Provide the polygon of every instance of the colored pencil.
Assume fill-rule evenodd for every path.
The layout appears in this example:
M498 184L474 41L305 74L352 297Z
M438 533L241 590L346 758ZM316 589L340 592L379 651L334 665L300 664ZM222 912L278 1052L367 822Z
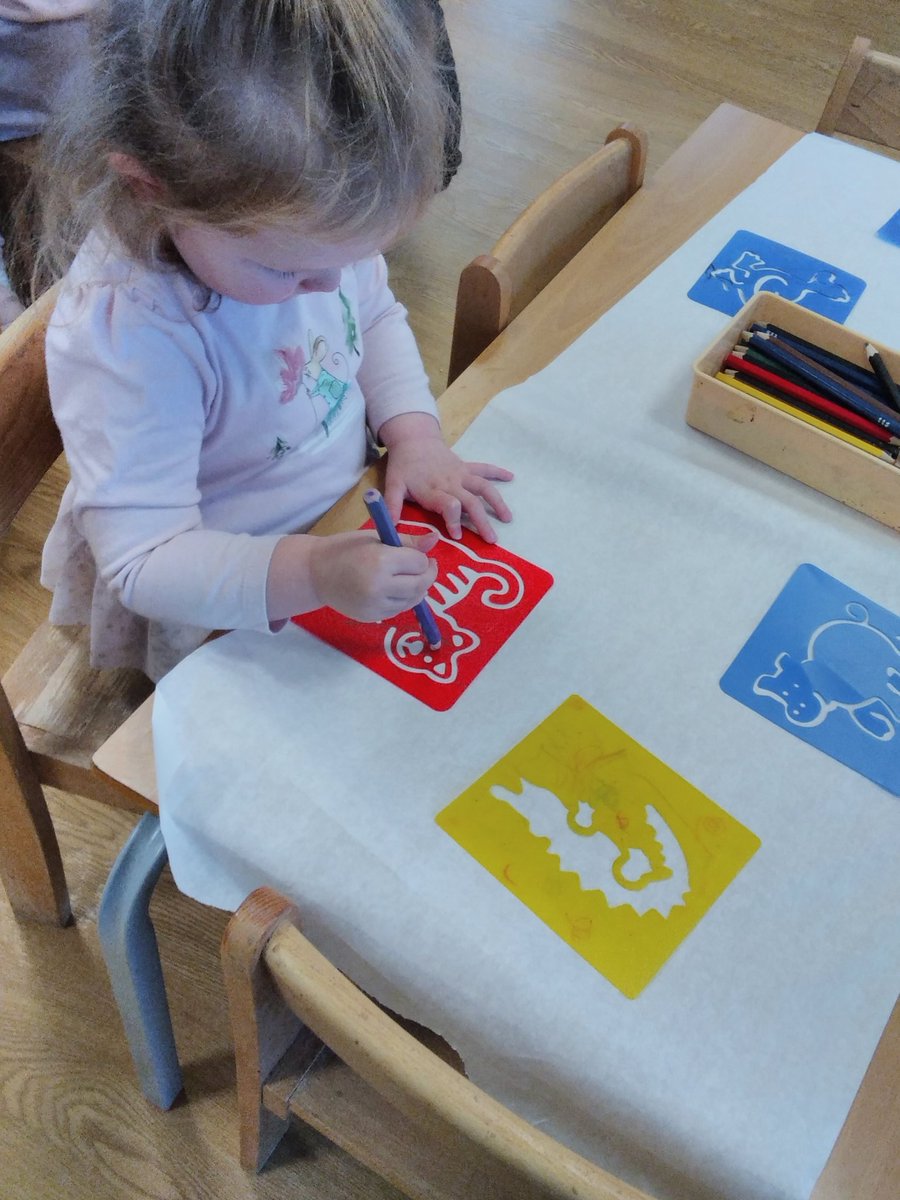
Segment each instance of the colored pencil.
M811 372L817 372L818 386L828 383L835 389L835 398L838 398L837 389L848 396L857 398L864 403L871 403L890 419L896 415L883 400L879 389L877 393L873 386L862 387L813 359L803 350L772 333L754 334L749 344L757 351L770 356L773 360L786 365L812 382ZM875 377L870 375L871 384L877 384Z
M891 433L865 417L783 377L733 353L725 361L723 369L734 369L765 385L776 389L816 410L824 417L832 417L880 442L892 443Z
M763 350L773 358L794 370L816 389L836 401L869 418L896 436L900 436L900 416L878 400L808 358L798 350L772 339L770 335L754 333L749 344Z
M743 344L738 344L731 353L735 355L743 356L749 361L800 386L808 387L815 391L811 384L794 370L784 365L782 361L777 360L761 348ZM893 413L884 403L884 393L874 374L866 372L874 386L872 390L864 389L865 393L889 415ZM858 415L857 411L843 404L845 411ZM791 343L787 343L791 349L796 349Z
M791 405L772 396L749 384L743 382L724 372L718 372L715 378L735 389L751 396L812 426L892 465L897 465L892 456L850 433L843 431L811 414L795 408Z
M364 501L377 532L383 544L400 548L403 544L391 518L383 497L377 489L368 489L364 494ZM436 621L427 601L423 599L412 610L419 624L423 634L430 648L435 649L440 648L442 639Z
M865 348L867 356L879 381L882 386L884 395L888 402L896 411L900 412L900 392L881 356L872 344L867 343Z
M787 405L792 410L797 410L814 417L831 427L859 438L867 443L889 455L894 459L900 451L900 447L893 440L885 441L882 436L878 438L847 423L840 417L824 414L822 410L779 389L748 375L743 371L736 371L730 368L725 373L769 396Z
M794 371L773 359L764 352L754 347L738 344L731 353L738 355L745 356L748 361L752 362L801 386L805 385L803 378Z
M882 397L878 381L871 371L829 351L778 326L770 324L755 324L752 329L758 332L768 332L805 353L810 358L851 382L870 392L878 398Z

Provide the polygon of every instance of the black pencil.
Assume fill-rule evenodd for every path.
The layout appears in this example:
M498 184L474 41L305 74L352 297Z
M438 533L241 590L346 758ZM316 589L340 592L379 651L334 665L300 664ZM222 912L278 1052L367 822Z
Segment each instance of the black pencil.
M882 386L885 398L895 411L900 412L900 392L889 371L880 355L873 345L867 343L865 348L867 356L878 379Z

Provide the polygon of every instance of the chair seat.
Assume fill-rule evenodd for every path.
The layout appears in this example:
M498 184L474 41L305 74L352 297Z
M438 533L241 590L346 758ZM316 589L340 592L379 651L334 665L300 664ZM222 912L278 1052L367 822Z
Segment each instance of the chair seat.
M61 627L44 622L33 635L3 678L3 685L43 784L134 811L154 810L154 805L136 794L130 795L93 768L92 758L97 749L150 694L154 685L137 669L96 670L89 665L89 630L83 627Z

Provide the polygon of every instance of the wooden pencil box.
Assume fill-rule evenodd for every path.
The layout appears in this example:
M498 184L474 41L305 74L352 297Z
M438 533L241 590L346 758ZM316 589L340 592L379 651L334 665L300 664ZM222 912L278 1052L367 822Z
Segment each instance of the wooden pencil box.
M875 344L894 379L900 378L900 353L772 293L762 292L748 302L694 365L694 379L686 415L688 424L900 532L900 467L872 455L751 396L742 393L715 378L730 350L740 341L740 334L754 322L771 322L868 370L865 343Z

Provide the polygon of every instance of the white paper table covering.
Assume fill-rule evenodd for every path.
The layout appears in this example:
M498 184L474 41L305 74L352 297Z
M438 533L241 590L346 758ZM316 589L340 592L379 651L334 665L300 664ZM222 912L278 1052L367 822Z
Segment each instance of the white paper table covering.
M687 290L734 231L743 227L839 265L869 282L848 324L889 345L900 345L900 252L873 235L900 203L900 164L814 134L804 139L540 374L495 398L460 441L462 455L511 465L518 477L506 490L516 520L502 531L503 544L554 573L556 585L453 709L437 714L295 627L274 638L236 632L201 649L163 680L156 693L154 726L163 829L177 886L203 902L232 909L264 882L297 899L311 940L369 992L442 1033L462 1054L472 1079L541 1126L663 1200L804 1199L822 1169L897 995L900 978L900 801L722 694L717 681L796 566L809 560L892 611L900 611L899 535L685 426L692 362L729 319L686 299ZM435 825L433 816L575 691L759 835L762 847L640 996L628 1001Z

